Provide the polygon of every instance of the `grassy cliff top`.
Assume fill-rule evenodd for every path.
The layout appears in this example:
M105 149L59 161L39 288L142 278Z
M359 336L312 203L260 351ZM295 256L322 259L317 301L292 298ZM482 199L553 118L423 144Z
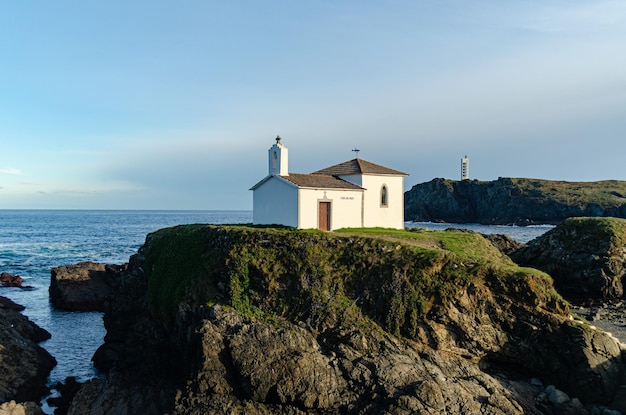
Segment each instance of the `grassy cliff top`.
M446 253L457 257L461 260L502 265L512 265L510 259L479 234L474 232L457 229L451 229L444 231L434 231L415 228L408 230L387 229L379 228L347 228L336 231L337 235L348 235L362 237L376 238L386 241L400 243L430 251Z
M594 233L600 238L614 238L616 243L622 244L626 244L626 219L610 217L579 217L577 218L567 218L559 227L559 231L566 233L573 233L571 237L575 237L577 232Z
M568 308L554 290L550 276L537 270L518 267L479 234L460 231L445 231L370 229L346 229L333 233L282 228L262 228L243 226L183 225L158 231L148 236L146 243L140 251L144 258L143 268L147 274L149 302L154 311L166 316L172 316L180 302L197 306L219 303L234 307L241 314L250 318L279 319L302 321L321 330L340 324L376 324L394 334L410 337L414 336L421 322L430 311L455 298L459 292L471 286L481 290L498 290L497 296L504 295L524 306L564 311Z
M495 181L483 181L473 180L468 182L488 186L502 186L513 187L519 190L520 194L532 197L541 197L553 200L557 202L569 205L588 204L592 203L604 206L617 206L626 203L626 181L610 180L591 182L578 182L560 181L526 178L500 178ZM450 186L457 181L451 180L444 180Z
M609 217L578 217L566 219L558 226L534 242L541 245L543 239L558 239L564 248L571 252L579 252L586 251L599 253L600 252L614 252L622 256L622 249L626 244L626 219Z

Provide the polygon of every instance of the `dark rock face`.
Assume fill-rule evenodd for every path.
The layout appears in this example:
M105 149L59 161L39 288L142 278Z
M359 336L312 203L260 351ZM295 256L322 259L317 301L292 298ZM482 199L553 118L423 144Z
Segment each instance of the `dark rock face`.
M100 264L91 262L84 262L75 265L52 268L51 273L51 280L49 289L50 301L57 308L72 311L105 311L106 307L105 303L111 294L110 283L123 268L122 266Z
M590 300L601 302L623 298L624 292L623 279L626 274L626 220L614 218L570 218L550 231L529 243L511 256L518 264L543 270L552 276L557 290L568 299L575 302Z
M477 364L474 356L450 338L450 326L430 327L431 333L442 338L438 348L425 347L422 343L395 339L376 330L337 329L315 335L305 328L291 325L279 328L272 324L245 321L233 311L215 306L209 309L200 329L196 348L202 351L195 371L182 394L177 395L174 414L227 414L234 410L242 413L263 414L345 413L452 414L481 413L491 414L556 413L588 414L582 407L546 406L534 401L540 390L529 383L508 379L496 370L496 363L486 358ZM583 339L589 347L609 347L607 354L580 368L581 372L569 374L577 380L570 387L583 397L580 382L591 383L619 376L618 365L607 363L620 354L618 344L600 335L599 344ZM552 363L572 367L586 359L575 355ZM612 368L616 373L595 373L591 366L597 364ZM600 386L609 400L614 387L610 381ZM478 341L493 341L492 334L476 331ZM536 353L540 340L535 336L538 343L529 346L526 352ZM544 345L546 354L535 358L546 359L550 346ZM522 354L518 350L511 360L520 359ZM595 384L593 394L600 389Z
M293 231L238 230L207 226L199 231L205 246L201 268L219 274L217 282L205 275L188 288L176 277L175 288L186 292L188 301L179 302L173 316L159 317L149 301L151 280L144 270L165 265L147 263L146 256L162 259L166 252L154 252L158 237L153 234L112 286L115 293L104 319L108 335L93 360L109 373L106 379L89 382L80 389L71 405L68 414L232 414L365 414L370 413L423 414L589 414L581 405L535 398L545 389L522 379L538 377L584 402L610 402L623 371L620 344L608 334L571 321L568 305L557 296L546 274L518 273L500 275L501 270L458 263L446 256L427 264L433 257L415 257L415 251L394 241L373 243L365 238L338 239ZM394 324L389 319L417 313L423 304L387 304L387 297L419 282L411 273L416 266L427 268L426 275L434 279L444 278L447 269L468 276L470 283L449 287L445 298L435 295L412 335L398 336L385 328ZM192 240L176 239L177 259L194 247ZM258 313L262 308L283 314L266 319L243 315L241 310ZM353 276L340 281L327 281L346 265ZM229 303L237 291L250 295L244 303ZM158 238L172 238L184 228L160 231ZM303 258L317 268L298 268L292 258ZM254 289L237 286L243 272ZM342 253L335 259L317 257L332 250ZM288 296L272 300L272 289ZM334 297L344 306L333 310ZM211 300L203 296L204 290L214 294ZM177 264L193 273L190 264ZM269 273L281 276L277 281Z
M180 381L183 368L181 351L175 348L164 323L153 317L149 311L147 303L147 282L135 255L131 260L129 270L123 271L110 281L114 294L107 303L107 310L104 316L104 324L107 331L104 344L96 352L93 357L94 365L99 369L108 373L107 379L94 379L83 385L75 396L67 414L120 414L162 414L171 412L176 391L176 384Z
M4 297L0 296L0 308L8 310L18 311L18 312L22 311L26 308L25 307L12 301L11 299Z
M519 242L518 242L512 238L507 235L501 234L491 234L487 235L482 235L489 241L505 255L509 256L520 249L525 245Z
M399 341L372 330L332 330L317 336L305 328L293 325L280 328L268 323L245 321L232 310L214 306L208 310L208 315L200 327L196 346L202 353L189 386L177 398L173 414L225 414L233 412L259 414L349 413L423 413L427 414L450 413L522 413L524 406L496 379L480 370L477 365L458 356L445 357L416 343ZM532 388L519 382L519 386L532 395ZM485 400L476 400L477 395Z
M7 402L13 400L18 402L37 401L47 392L46 383L47 377L50 371L56 364L55 359L37 343L50 337L50 334L30 321L16 310L12 302L3 300L0 296L0 339L0 402Z
M498 180L487 182L473 180L457 181L438 179L416 185L405 193L405 220L459 223L506 224L528 225L535 224L557 224L569 217L592 216L612 216L626 218L626 199L618 190L622 191L623 182L611 181L594 183L574 183L527 179L498 178ZM581 196L590 189L594 189L595 198Z

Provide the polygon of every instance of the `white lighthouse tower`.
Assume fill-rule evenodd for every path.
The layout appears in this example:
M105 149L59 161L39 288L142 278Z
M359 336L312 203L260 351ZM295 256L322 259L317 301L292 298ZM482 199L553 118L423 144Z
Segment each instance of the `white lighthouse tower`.
M469 158L466 156L462 158L461 162L461 180L469 180Z

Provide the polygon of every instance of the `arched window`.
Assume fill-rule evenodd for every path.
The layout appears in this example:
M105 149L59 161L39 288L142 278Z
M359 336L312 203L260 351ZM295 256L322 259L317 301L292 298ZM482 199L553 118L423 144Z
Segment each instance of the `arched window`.
M381 207L387 207L388 205L388 193L387 186L385 185L383 185L381 189L381 199L380 197L381 203Z
M275 150L273 153L273 163L272 165L274 170L276 170L277 166L277 153Z

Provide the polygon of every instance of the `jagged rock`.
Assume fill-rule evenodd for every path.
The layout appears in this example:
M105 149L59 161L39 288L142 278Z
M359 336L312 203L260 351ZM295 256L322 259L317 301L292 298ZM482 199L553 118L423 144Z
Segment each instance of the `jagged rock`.
M623 279L626 274L626 220L614 218L570 218L543 235L530 242L511 256L518 264L543 270L552 276L555 286L560 293L571 301L578 302L589 300L600 302L621 299L624 294Z
M25 307L12 301L11 299L4 297L0 296L0 308L3 308L9 310L18 311L22 311L26 308Z
M23 286L23 280L21 276L5 272L0 273L0 284L7 287L28 288L33 288L29 286Z
M152 317L147 305L147 283L136 255L131 258L131 270L123 271L111 281L111 287L114 293L103 319L106 330L105 343L95 353L93 359L95 367L108 374L107 379L96 379L86 382L80 389L74 398L68 411L69 415L102 414L162 414L171 412L176 391L176 382L180 382L180 373L183 369L180 351L175 348L163 322Z
M55 407L54 415L64 415L66 414L73 399L76 394L81 388L82 384L77 381L75 377L67 377L64 383L59 382L53 387L59 392L59 396L48 398L47 401L48 405Z
M508 390L497 380L479 370L478 366L460 357L450 356L444 357L415 343L399 341L372 330L343 331L323 334L316 338L311 332L297 326L277 327L263 322L245 322L234 311L215 306L209 310L210 317L203 321L198 347L203 351L195 376L184 391L177 396L174 414L200 415L205 413L224 414L235 412L255 414L342 413L412 413L439 414L443 411L452 414L471 413L508 414L523 413L524 408ZM522 386L521 381L518 386L530 391L531 385Z
M0 402L6 402L12 400L19 402L32 401L38 401L48 390L46 386L47 376L56 363L55 359L36 343L50 337L50 334L30 321L12 307L4 308L5 301L0 301Z
M86 383L74 398L68 414L232 414L363 414L367 413L422 414L588 414L571 402L560 405L536 400L542 388L524 379L538 378L587 403L609 403L623 374L620 345L612 336L571 320L568 305L555 293L550 278L539 271L518 269L480 236L469 232L450 235L457 244L460 238L504 262L485 264L447 251L425 250L394 239L326 235L299 231L192 225L166 229L152 234L114 284L110 310L105 313L106 341L98 352L98 366L108 371L106 379Z
M524 245L507 235L503 234L483 234L483 236L493 244L497 248L503 253L508 256L522 248Z
M49 292L51 302L56 308L73 311L106 311L106 302L111 293L111 280L122 270L123 266L101 264L90 262L83 262L75 265L52 268Z
M609 216L626 218L626 181L580 182L570 182L517 178L502 178L492 181L467 180L457 181L438 178L425 183L417 184L405 193L405 220L458 223L509 224L523 225L540 224L557 224L569 217L592 216Z

